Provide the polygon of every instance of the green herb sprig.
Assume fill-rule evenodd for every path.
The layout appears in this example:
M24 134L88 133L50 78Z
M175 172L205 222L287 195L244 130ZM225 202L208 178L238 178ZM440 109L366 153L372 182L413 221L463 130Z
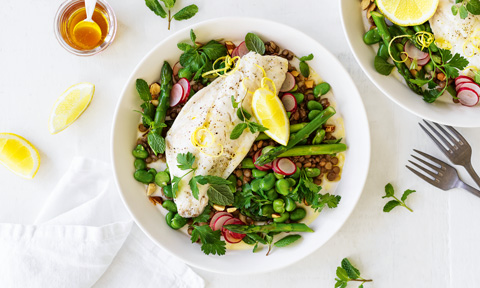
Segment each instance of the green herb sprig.
M480 15L480 0L456 0L456 4L451 7L452 14L456 16L458 14L461 19L465 19L469 16L469 12L473 15Z
M247 33L245 37L245 43L248 50L251 51L255 52L261 55L264 55L265 53L265 46L264 42L260 39L260 37L253 33Z
M211 254L215 255L224 255L226 251L226 243L220 239L221 234L220 230L213 231L209 225L198 226L194 225L192 227L194 228L191 235L191 240L193 244L199 240L202 242L201 249L207 255Z
M335 288L343 288L347 287L348 283L349 282L354 281L361 282L359 288L364 288L363 284L366 282L371 282L374 280L361 278L360 276L360 272L357 268L352 265L350 261L346 258L344 258L341 262L341 266L337 267L336 274L337 278L335 279L336 281Z
M300 62L299 65L300 71L303 76L307 78L310 76L310 68L308 64L305 62L308 61L313 60L314 56L313 54L309 54L308 56L305 56L298 58Z
M232 94L231 99L233 108L237 110L236 114L239 119L243 122L236 125L232 131L230 135L230 139L234 140L239 138L243 134L244 130L248 128L252 134L259 132L263 132L269 129L257 123L250 120L252 116L242 107L243 99L242 102L236 102L234 97Z
M325 207L336 208L341 200L341 196L337 195L332 195L328 193L324 194L319 193L321 189L321 186L317 185L311 181L306 174L305 170L301 170L300 179L297 185L292 193L294 201L301 203L305 200L306 202L311 204L311 208L317 212L321 212Z
M168 15L167 13L158 0L145 0L146 6L158 16L162 18L168 18L168 30L170 30L171 23L172 19L179 21L186 20L192 18L198 11L198 7L194 4L189 5L181 9L176 13L172 17L171 13L171 9L175 6L176 0L161 0L164 4L168 11Z
M199 189L198 188L198 184L203 185L210 184L207 194L212 203L220 205L228 205L234 203L234 198L233 194L228 186L231 182L218 176L206 175L196 175L190 179L189 184L194 198L198 200ZM195 161L195 156L190 152L186 153L181 153L177 155L178 168L186 172L182 177L174 176L172 180L172 192L175 199L176 195L180 181L187 175L196 171L198 167L193 168Z
M415 190L411 190L409 189L405 191L404 192L400 200L394 194L394 189L392 185L393 184L388 183L385 187L385 191L386 195L381 198L393 198L396 200L392 200L386 203L383 209L384 212L389 212L394 208L398 206L402 206L409 210L411 212L413 212L413 210L405 204L405 201L410 194L416 192Z

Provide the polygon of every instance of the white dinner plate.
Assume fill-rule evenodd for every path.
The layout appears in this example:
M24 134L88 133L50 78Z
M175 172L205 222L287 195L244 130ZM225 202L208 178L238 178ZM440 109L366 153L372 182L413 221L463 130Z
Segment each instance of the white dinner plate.
M190 265L206 270L229 274L241 274L262 273L290 265L315 251L329 240L341 227L352 212L362 192L369 168L370 152L370 137L368 123L363 103L353 81L337 59L319 43L303 33L283 24L258 19L240 18L222 18L203 22L177 32L160 43L142 59L131 75L126 83L117 105L112 129L112 158L117 185L126 206L141 229L157 244ZM307 55L314 52L315 58L309 63L324 80L329 83L336 98L338 109L344 119L345 137L348 148L341 179L336 191L342 198L337 209L326 209L311 225L315 233L302 233L303 239L286 248L279 248L266 257L264 252L254 253L250 250L228 250L225 256L205 255L200 249L200 244L192 244L189 237L181 232L173 230L167 226L164 217L154 205L146 198L144 186L133 178L134 169L133 165L134 159L131 152L136 143L139 115L133 110L138 110L141 102L135 89L135 79L142 78L149 82L158 81L162 64L165 59L172 65L179 59L181 52L177 47L178 42L190 42L189 33L191 27L195 31L198 41L203 42L212 39L228 39L240 44L248 32L254 32L265 41L273 40L281 47L289 49L298 55Z
M408 111L422 118L439 123L459 127L480 127L480 105L469 107L453 103L451 96L447 93L439 98L435 103L428 103L422 100L422 96L420 96L411 91L406 85L393 75L387 76L382 75L376 72L373 64L376 53L373 48L367 45L363 41L363 36L365 32L363 17L359 0L340 0L340 10L343 28L351 50L358 63L371 81L386 95L397 104Z

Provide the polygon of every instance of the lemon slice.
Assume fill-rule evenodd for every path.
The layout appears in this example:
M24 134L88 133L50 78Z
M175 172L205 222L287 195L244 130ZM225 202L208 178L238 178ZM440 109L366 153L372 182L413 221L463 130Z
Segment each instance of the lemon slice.
M269 130L263 132L278 143L285 146L288 143L290 130L288 117L284 107L278 96L274 94L269 90L264 88L260 88L253 93L252 106L253 113L256 119L260 124Z
M40 164L40 156L37 150L29 141L18 135L10 133L0 133L0 163L4 165L13 172L18 175L28 179L32 179L38 171Z
M398 25L405 26L410 26L422 24L428 20L434 15L439 3L439 0L376 0L377 6L382 13L390 20L394 23Z
M92 100L95 89L95 86L91 83L83 82L74 85L67 89L56 101L50 115L49 124L49 130L51 134L55 134L63 130L73 123L86 109Z

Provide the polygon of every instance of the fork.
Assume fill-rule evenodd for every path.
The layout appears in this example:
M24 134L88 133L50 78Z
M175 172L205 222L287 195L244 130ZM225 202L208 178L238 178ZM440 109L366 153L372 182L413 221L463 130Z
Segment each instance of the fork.
M437 135L438 139L428 131L420 122L419 124L420 126L448 158L451 162L457 165L463 166L476 183L479 188L480 186L480 178L475 171L471 163L472 151L471 147L462 135L456 130L453 127L445 125L444 127L434 122L432 122L439 130L435 129L431 124L424 120L423 120L428 127ZM438 130L443 132L446 136L452 143L449 142ZM446 131L445 128L458 138L458 140L454 138L451 134ZM441 144L439 138L445 145L445 146ZM444 147L448 147L448 149Z
M431 169L428 169L421 165L409 160L409 162L424 172L422 173L407 165L405 166L412 172L425 181L443 190L449 190L455 188L460 188L464 189L478 197L480 197L480 191L463 182L459 177L457 172L455 168L440 160L430 155L415 149L412 149L417 153L428 159L438 165L434 165L414 155L411 155L412 157ZM424 176L426 174L432 177Z

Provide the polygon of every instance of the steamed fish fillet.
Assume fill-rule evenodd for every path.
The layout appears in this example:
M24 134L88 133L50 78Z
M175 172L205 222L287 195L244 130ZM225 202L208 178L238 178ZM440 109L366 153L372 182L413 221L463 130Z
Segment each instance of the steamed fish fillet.
M252 92L259 88L263 74L259 66L265 70L266 76L272 79L278 91L284 81L288 67L288 61L278 56L264 56L251 52L243 57L238 65L238 69L230 75L218 78L209 85L198 92L187 102L175 120L166 137L166 158L172 180L174 176L181 177L187 172L178 168L177 155L190 152L196 157L194 167L198 167L193 176L191 172L180 181L175 200L179 214L183 217L195 217L202 213L209 200L207 195L208 185L198 185L199 191L199 200L194 198L188 183L194 175L212 175L227 178L240 163L248 152L259 133L252 134L247 129L237 140L231 140L230 135L235 126L241 122L236 115L236 109L233 108L231 99L232 95L238 103L243 100L243 108L253 116L251 109L252 94L246 92L245 88ZM205 138L204 143L210 142L210 146L202 148L196 148L191 141L192 134L197 130L196 136ZM206 129L199 131L199 126ZM215 137L212 143L211 136Z

